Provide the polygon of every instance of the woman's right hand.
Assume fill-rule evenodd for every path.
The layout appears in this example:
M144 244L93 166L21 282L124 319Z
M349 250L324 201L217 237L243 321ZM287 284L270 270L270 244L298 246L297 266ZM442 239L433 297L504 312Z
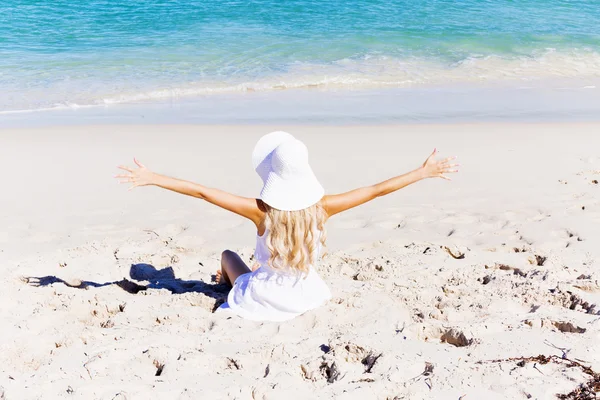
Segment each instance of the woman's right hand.
M450 157L443 160L436 160L435 157L437 154L437 149L434 149L433 153L430 155L421 167L425 178L432 178L437 177L442 178L448 180L452 180L445 174L451 173L455 173L459 171L455 168L460 164L451 164L450 162L456 159L456 157Z
M134 162L139 168L131 168L122 165L117 168L127 172L126 174L121 174L114 177L119 179L120 183L130 183L133 185L128 189L130 190L136 187L150 185L154 184L154 173L148 169L135 158L134 157Z

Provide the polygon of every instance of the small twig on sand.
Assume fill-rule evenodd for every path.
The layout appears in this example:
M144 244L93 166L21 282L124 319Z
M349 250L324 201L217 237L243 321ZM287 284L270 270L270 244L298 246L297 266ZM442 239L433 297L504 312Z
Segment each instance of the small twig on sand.
M535 369L543 375L545 375L542 371L537 368L537 363L534 363L533 368Z
M566 359L567 358L567 354L571 351L571 349L563 348L557 346L551 343L547 340L545 340L544 343L545 344L556 349L561 351L562 353L562 359Z
M556 394L557 398L563 400L593 400L597 399L596 393L600 392L600 374L588 367L577 361L555 355L548 356L542 355L528 357L516 357L484 361L477 361L478 365L486 362L495 363L518 361L518 366L524 366L526 362L535 362L534 368L543 374L537 367L538 363L542 365L552 362L558 364L566 365L567 368L580 368L583 373L589 376L588 381L581 384L572 391L566 394Z
M101 355L99 354L97 354L86 361L83 366L86 370L91 380L92 379L93 379L90 371L87 366L90 363L94 361L98 358L101 358Z
M433 364L429 362L425 362L425 368L423 372L417 376L413 378L409 379L409 382L420 380L421 377L425 377L424 381L430 390L432 390L433 385L430 376L434 375L433 374L434 365Z
M596 318L598 319L595 319L591 321L588 322L588 324L594 324L600 322L600 318Z
M432 385L433 387L431 379L429 377L424 380L424 381L427 386L428 386L429 390L432 390Z
M463 259L465 258L465 254L462 252L458 250L454 251L447 246L443 246L443 248L449 255L455 259Z

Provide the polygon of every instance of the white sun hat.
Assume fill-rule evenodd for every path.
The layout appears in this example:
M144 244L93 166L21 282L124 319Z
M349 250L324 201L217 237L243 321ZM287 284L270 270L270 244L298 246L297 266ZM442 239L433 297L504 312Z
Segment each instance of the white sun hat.
M324 189L317 179L309 164L307 147L301 142L288 133L281 131L277 131L264 135L257 143L253 151L252 158L254 168L263 181L263 187L260 194L261 200L273 208L285 211L295 211L307 208L319 202L324 195Z

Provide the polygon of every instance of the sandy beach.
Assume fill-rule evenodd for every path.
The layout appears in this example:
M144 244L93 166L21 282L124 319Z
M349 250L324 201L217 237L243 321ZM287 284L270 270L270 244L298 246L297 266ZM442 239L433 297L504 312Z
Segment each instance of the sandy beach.
M282 126L106 125L4 130L0 132L0 170L3 178L0 207L0 399L389 399L554 399L558 395L584 391L600 368L600 153L600 124L537 124L484 123L467 125L331 126ZM224 300L228 288L211 282L223 250L232 249L250 261L256 233L251 223L201 201L149 187L129 191L114 179L117 164L131 163L133 155L155 171L248 196L257 196L261 181L251 168L250 153L257 138L272 130L286 130L307 143L314 171L330 194L380 181L418 167L436 146L443 156L458 156L462 169L452 182L427 180L331 219L328 224L328 252L317 269L331 289L334 298L323 307L285 323L256 323L213 310Z

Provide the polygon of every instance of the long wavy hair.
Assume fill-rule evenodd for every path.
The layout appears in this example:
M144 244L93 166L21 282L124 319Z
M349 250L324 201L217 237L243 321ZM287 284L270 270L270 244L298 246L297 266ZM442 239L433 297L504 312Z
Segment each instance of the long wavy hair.
M322 206L318 203L310 207L296 211L284 211L272 208L265 204L266 209L265 226L268 232L266 243L271 255L269 262L270 267L276 269L284 269L288 268L297 273L307 273L310 265L315 263L319 256L319 244L325 247L326 235L325 229L326 213Z

